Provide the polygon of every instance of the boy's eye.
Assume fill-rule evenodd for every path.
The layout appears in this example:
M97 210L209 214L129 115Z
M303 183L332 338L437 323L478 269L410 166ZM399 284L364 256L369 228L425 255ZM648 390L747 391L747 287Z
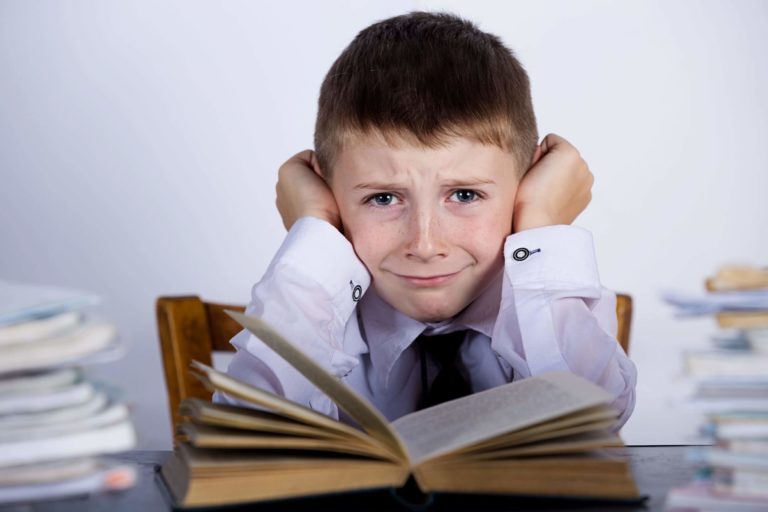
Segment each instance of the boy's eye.
M368 199L368 202L376 206L390 206L397 203L398 199L393 194L389 193L379 193L375 194Z
M464 189L453 192L452 197L454 197L456 201L463 203L468 203L472 202L476 200L478 196L477 192L471 190Z

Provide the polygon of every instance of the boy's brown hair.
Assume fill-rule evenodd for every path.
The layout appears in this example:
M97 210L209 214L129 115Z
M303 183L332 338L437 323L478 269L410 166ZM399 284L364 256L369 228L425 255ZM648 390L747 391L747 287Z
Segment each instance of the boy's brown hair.
M511 151L517 162L519 175L523 174L530 164L538 139L528 77L523 67L498 37L481 31L472 23L451 14L414 12L380 21L362 30L332 65L321 86L315 132L315 149L319 165L326 177L330 176L335 160L346 141L357 135L381 135L390 144L398 138L427 147L438 147L453 135L464 136Z

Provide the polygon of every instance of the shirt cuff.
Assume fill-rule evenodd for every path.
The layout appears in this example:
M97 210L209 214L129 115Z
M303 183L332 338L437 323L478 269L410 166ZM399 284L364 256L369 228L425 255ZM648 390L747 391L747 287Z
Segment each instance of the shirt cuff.
M328 293L337 311L351 311L356 305L370 285L370 276L366 268L358 258L350 242L332 224L317 218L308 216L298 219L291 228L273 260L289 268L303 278L317 284Z
M513 287L532 289L558 289L591 288L600 287L599 279L592 236L590 232L582 228L564 225L557 225L526 230L509 235L505 241L504 252L506 273Z

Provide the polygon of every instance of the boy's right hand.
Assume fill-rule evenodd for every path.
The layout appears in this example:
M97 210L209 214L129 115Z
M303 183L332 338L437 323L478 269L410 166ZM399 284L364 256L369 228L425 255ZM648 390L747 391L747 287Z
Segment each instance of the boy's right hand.
M321 175L313 150L305 150L290 158L280 167L276 187L276 204L284 225L288 231L298 218L306 216L313 216L326 221L340 230L341 224L339 210L331 190Z

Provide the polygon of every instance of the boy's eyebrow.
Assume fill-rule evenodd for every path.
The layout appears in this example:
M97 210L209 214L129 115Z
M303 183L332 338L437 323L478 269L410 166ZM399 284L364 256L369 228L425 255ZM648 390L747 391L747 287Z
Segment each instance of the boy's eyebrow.
M354 189L398 189L403 187L399 184L382 182L364 182L359 184L355 185Z
M470 186L488 184L493 185L497 183L492 179L475 177L476 178L469 177L465 178L448 180L443 183L448 186L458 187L459 186Z
M488 184L489 185L493 185L497 184L494 180L485 178L469 178L453 179L442 182L443 186L453 187L472 186ZM394 190L403 188L403 185L398 183L384 182L364 182L354 186L354 189Z

